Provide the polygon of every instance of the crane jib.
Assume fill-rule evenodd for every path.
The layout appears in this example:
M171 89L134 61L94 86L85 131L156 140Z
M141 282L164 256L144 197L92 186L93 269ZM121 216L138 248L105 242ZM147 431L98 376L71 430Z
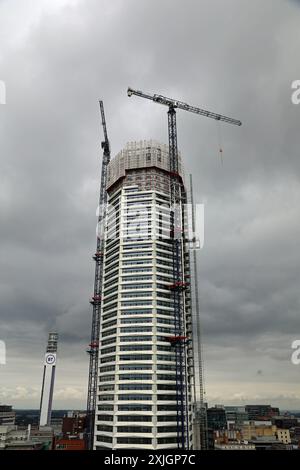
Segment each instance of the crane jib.
M156 103L164 105L169 107L175 109L175 108L180 109L187 111L220 121L227 122L225 123L241 126L241 121L219 114L193 106L181 101L166 97L162 95L156 94L152 95L144 93L142 91L131 89L133 88L128 88L127 93L129 97L134 95L151 100Z

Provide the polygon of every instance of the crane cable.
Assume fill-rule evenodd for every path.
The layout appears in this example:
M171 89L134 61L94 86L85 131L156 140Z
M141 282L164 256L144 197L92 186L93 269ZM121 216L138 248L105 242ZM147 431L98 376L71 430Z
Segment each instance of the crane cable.
M222 166L223 164L223 153L222 138L221 125L220 120L217 120L217 124L218 128L217 127L218 133L218 141L219 153L221 161Z

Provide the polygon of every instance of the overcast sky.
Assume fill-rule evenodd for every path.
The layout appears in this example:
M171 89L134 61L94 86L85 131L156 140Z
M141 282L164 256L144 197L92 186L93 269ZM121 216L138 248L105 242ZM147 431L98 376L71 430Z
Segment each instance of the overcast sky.
M167 143L167 110L150 102L126 95L127 86L176 98L242 120L243 127L221 125L222 165L220 159L218 129L215 121L178 111L178 144L184 158L187 171L193 173L196 202L205 204L205 245L198 257L207 398L210 404L272 403L283 408L300 409L300 367L291 364L291 341L300 338L299 250L300 228L299 216L300 186L299 135L300 107L291 103L291 81L300 79L299 50L300 2L289 0L9 0L0 0L0 79L6 83L6 105L0 104L0 338L7 343L7 365L0 365L0 402L20 407L38 408L44 355L49 329L60 332L54 408L85 408L88 368L87 345L89 341L91 318L89 300L93 287L96 211L99 187L101 125L99 117L98 98L104 99L113 156L129 141L152 138Z

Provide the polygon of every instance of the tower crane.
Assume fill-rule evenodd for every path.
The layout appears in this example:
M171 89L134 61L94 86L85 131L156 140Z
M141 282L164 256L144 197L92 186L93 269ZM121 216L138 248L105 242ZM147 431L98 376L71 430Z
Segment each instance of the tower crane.
M169 170L170 180L171 209L170 220L170 237L172 245L173 271L173 282L172 286L179 286L184 282L183 263L183 249L182 216L176 208L182 204L182 189L180 180L178 158L176 114L176 109L180 109L209 118L224 122L230 124L241 126L241 121L193 106L181 101L170 98L157 94L149 94L129 87L127 91L128 96L136 96L150 100L154 102L168 107ZM178 448L185 449L190 449L189 429L188 390L188 386L186 378L186 368L189 364L189 359L186 353L186 348L188 341L186 340L183 310L183 303L184 290L179 287L172 288L173 298L175 331L175 335L172 339L172 344L175 349L176 373L177 426L177 442ZM205 450L207 443L207 438L206 419L200 419L200 435L202 438L201 448ZM200 403L200 414L203 414L205 409L204 403ZM203 377L200 375L200 390L203 390ZM203 393L201 393L200 401L203 400ZM202 365L199 372L202 376ZM199 305L196 301L196 309Z
M100 315L101 311L101 294L103 275L103 252L104 248L103 227L106 214L107 196L106 188L107 184L107 179L108 165L110 161L110 146L108 138L103 101L99 101L104 140L100 143L103 150L99 203L98 212L97 241L96 251L93 257L95 261L95 269L94 292L91 302L93 309L92 317L91 340L88 351L90 357L89 368L88 390L87 401L87 445L88 449L92 450L93 446L95 419L97 388L97 381L99 346Z

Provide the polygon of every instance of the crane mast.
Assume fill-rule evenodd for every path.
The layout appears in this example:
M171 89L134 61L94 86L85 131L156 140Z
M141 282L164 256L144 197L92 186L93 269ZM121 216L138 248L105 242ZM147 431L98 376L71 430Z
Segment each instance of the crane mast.
M152 95L128 87L127 93L129 97L134 95L168 107L169 168L171 205L170 224L170 239L172 247L173 269L173 282L172 286L175 330L175 335L172 339L172 343L175 349L176 375L177 424L177 447L183 449L190 449L189 429L188 388L186 373L186 368L190 366L187 352L189 340L186 335L184 312L184 289L181 287L185 285L183 261L185 253L185 237L183 231L183 208L184 198L183 189L179 173L176 116L176 109L180 109L219 121L239 126L241 125L241 121L196 107L183 102L156 94ZM200 425L201 449L207 449L207 437L206 420L204 416L205 403L200 403ZM202 364L199 364L200 398L203 402L203 383ZM198 314L198 299L196 305L196 314Z
M87 448L92 450L93 446L95 419L96 402L97 392L97 372L98 366L99 344L100 320L102 298L101 300L101 294L103 275L104 228L104 223L106 214L107 198L106 185L107 187L107 175L108 165L110 161L110 146L108 138L106 124L103 101L99 101L101 117L104 139L101 143L103 154L100 189L98 212L97 239L96 251L93 257L95 261L95 270L94 291L93 296L90 302L93 308L92 317L91 340L89 346L88 353L90 358L89 365L88 396L87 394Z

